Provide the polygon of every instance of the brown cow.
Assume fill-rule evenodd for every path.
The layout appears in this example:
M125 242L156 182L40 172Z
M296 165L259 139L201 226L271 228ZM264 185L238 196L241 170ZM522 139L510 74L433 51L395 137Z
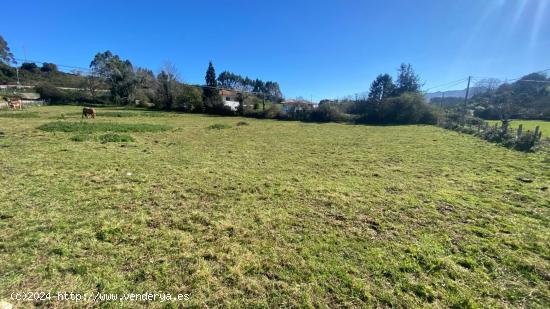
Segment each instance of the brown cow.
M7 98L8 106L8 108L13 110L17 109L21 110L23 105L21 99L18 98L14 99Z
M95 118L96 114L96 112L94 108L84 107L82 113L82 118L87 117L85 118L89 118L89 115L91 118Z

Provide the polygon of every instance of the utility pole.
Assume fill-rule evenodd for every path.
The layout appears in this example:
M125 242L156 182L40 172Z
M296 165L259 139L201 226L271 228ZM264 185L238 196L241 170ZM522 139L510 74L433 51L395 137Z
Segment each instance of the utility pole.
M471 76L469 76L468 79L467 87L466 92L464 103L465 108L466 106L469 94L470 85L471 81Z
M19 88L20 84L19 75L19 69L16 65L17 84L17 88Z
M464 120L466 116L467 105L467 101L468 99L470 86L471 80L471 76L469 76L468 79L467 87L465 96L463 109L462 116L462 121L464 125Z

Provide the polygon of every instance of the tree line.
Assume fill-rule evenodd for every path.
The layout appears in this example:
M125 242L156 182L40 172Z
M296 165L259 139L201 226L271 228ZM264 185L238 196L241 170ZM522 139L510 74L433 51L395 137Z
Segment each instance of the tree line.
M31 62L23 62L18 69L10 64L17 64L5 40L0 35L0 82L7 83L17 81L17 73L22 81L35 84L42 97L53 103L69 103L110 104L129 105L136 104L157 109L224 114L232 113L224 104L217 88L226 88L240 92L238 97L242 100L252 101L251 105L257 109L259 100L263 101L262 107L265 107L265 101L276 103L282 100L283 95L277 82L252 79L226 71L217 76L213 64L209 63L206 73L204 86L195 86L187 85L181 82L177 70L173 64L167 62L156 76L151 69L136 67L130 61L108 51L97 53L91 61L88 74L74 71L70 73L60 71L54 63L43 63L41 68ZM60 90L59 87L67 87L79 89L79 91Z

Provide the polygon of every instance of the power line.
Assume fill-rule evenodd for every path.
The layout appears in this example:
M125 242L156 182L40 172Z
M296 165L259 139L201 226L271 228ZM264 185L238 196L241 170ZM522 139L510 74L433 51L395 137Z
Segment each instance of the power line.
M540 74L550 71L550 67L546 69L530 73L526 74L528 75L533 74ZM511 82L519 80L521 80L521 78L527 75L523 75L523 76L511 79L505 78L504 80L508 81L506 82ZM479 79L477 80L485 79L496 78L494 77L487 77L473 76L474 79ZM498 78L496 79L500 79L502 80L504 79Z
M55 64L59 67L63 67L65 68L76 69L90 72L91 70L90 68L86 68L74 66L59 64ZM13 58L18 61L19 61L35 63L40 63L42 64L47 63L51 63L53 62L41 61L33 60L17 58Z
M427 92L434 89L444 87L448 88L451 87L455 86L464 82L469 79L468 78L468 77L462 79L454 81L439 85L431 87L425 90Z

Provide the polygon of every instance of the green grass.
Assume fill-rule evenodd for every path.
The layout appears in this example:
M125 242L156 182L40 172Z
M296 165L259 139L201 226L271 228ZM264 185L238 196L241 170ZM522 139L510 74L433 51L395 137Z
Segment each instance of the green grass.
M512 121L510 126L513 128L517 128L520 124L523 124L523 130L525 131L529 130L534 131L537 125L538 126L539 126L542 133L543 137L547 137L550 138L550 121L536 120L525 120L517 119ZM495 120L489 120L488 122L493 125L497 122L500 126L501 125L501 121Z
M114 142L118 143L123 142L134 142L135 140L132 136L125 134L108 133L103 135L97 136L89 134L78 134L70 138L71 140L76 142L93 141L99 141L102 143Z
M14 291L61 291L118 293L137 292L191 293L190 301L171 304L195 307L509 307L548 308L550 304L550 188L550 163L544 153L521 153L469 136L431 126L362 126L338 124L318 124L182 114L159 117L132 117L110 118L113 126L163 125L174 129L156 132L132 131L136 141L126 148L116 143L70 142L70 137L84 132L48 132L35 129L65 112L68 124L76 120L79 107L38 107L40 118L0 120L0 175L0 299L8 300ZM19 305L49 307L84 307L88 303L46 301ZM95 303L108 308L145 306L161 309L169 303ZM222 121L229 123L247 122L251 125L216 131L206 129ZM91 125L106 119L86 120Z
M39 130L50 132L79 132L83 133L104 132L158 132L170 129L170 126L159 124L135 123L127 124L129 123L101 122L96 122L93 120L85 120L87 121L76 122L56 121L43 124L38 127Z
M0 111L0 118L17 118L21 119L32 118L38 118L39 116L37 112L17 111Z

